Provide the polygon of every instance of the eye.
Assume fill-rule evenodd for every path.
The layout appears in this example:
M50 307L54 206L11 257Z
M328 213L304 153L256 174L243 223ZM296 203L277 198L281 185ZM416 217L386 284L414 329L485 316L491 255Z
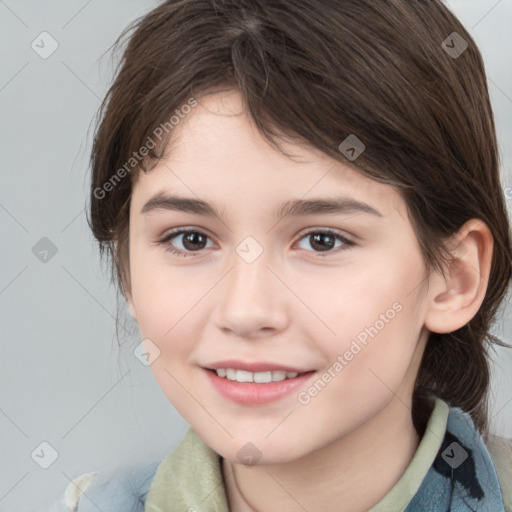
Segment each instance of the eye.
M303 235L300 240L307 240L310 247L317 249L321 252L332 254L332 253L336 253L340 250L347 250L356 244L340 233L329 229L324 229L322 230L310 231ZM336 240L342 243L337 248L338 250L334 250ZM318 254L318 256L323 257L326 255L324 254Z
M209 237L205 234L195 229L177 229L167 234L163 239L158 242L158 244L163 246L165 250L174 254L185 257L189 256L192 252L198 252L205 248L206 241ZM176 249L170 241L174 239L180 239L181 236L181 243L184 249Z
M208 248L206 244L209 236L202 232L195 229L185 229L181 228L170 232L161 240L156 244L163 246L165 250L173 254L184 257L193 256L193 252L199 252L204 249ZM326 253L336 253L340 250L347 250L356 244L338 232L328 229L323 229L306 232L299 240L308 240L309 246L313 248L313 252ZM174 239L181 240L182 248L176 248L175 243L170 241ZM341 243L338 247L334 247L337 240ZM317 254L319 256L324 258L325 254Z

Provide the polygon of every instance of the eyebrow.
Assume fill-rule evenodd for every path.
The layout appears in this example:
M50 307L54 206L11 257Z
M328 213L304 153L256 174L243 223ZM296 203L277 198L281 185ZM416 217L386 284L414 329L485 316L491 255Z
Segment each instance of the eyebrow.
M322 198L305 200L301 199L287 201L278 206L273 213L274 217L318 215L329 214L344 214L361 212L380 217L383 217L382 213L366 203L347 197L338 197L333 199L327 198ZM177 211L196 214L221 219L222 215L215 207L203 200L159 193L147 201L141 209L141 214L146 214L158 210Z

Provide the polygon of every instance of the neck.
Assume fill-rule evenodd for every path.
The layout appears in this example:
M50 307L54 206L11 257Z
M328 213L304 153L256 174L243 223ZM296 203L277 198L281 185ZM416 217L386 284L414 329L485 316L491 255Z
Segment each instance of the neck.
M343 502L343 512L365 512L386 495L400 478L409 464L420 442L420 437L414 428L410 407L395 397L388 405L370 420L347 435L297 460L279 464L260 466L246 466L223 459L222 464L226 487L229 509L239 512L303 512L307 510L321 510L327 512L338 512Z

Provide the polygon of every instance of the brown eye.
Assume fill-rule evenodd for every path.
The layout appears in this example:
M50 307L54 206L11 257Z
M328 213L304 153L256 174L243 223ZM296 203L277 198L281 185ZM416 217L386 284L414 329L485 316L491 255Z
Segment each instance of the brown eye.
M338 252L336 249L344 250L354 245L354 242L353 242L344 236L332 230L319 230L315 231L311 231L305 234L300 240L307 240L314 253L315 252L334 253ZM336 241L341 243L336 247ZM323 256L323 253L318 255Z
M187 232L183 234L182 242L185 249L193 251L203 249L205 246L207 237L201 233L195 232Z
M190 253L199 252L206 248L206 243L209 237L205 234L199 231L190 229L186 230L181 228L180 230L176 230L170 233L158 243L164 246L165 250L178 255L187 257ZM176 239L178 242L170 242ZM181 241L181 247L178 246Z
M310 244L312 247L321 251L333 249L336 241L334 237L330 234L326 234L320 233L322 234L314 234L308 235L310 238Z

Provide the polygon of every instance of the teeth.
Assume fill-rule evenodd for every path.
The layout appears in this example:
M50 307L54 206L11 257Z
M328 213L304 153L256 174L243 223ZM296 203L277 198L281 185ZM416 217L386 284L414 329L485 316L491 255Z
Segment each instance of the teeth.
M272 381L272 374L271 370L266 372L258 372L254 373L254 382L259 383L268 383Z
M281 381L283 380L297 377L298 372L273 371L259 372L251 372L243 370L237 370L229 368L227 369L222 368L215 370L218 376L226 378L229 380L235 380L242 383L247 382L265 383Z
M240 370L236 370L235 380L239 382L253 382L253 379L254 375L252 372Z

